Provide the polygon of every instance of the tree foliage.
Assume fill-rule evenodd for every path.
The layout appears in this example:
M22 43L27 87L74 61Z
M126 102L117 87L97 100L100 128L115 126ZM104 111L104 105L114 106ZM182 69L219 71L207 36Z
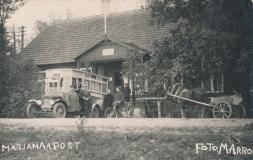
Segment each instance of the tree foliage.
M5 24L7 19L10 18L11 14L13 14L15 11L16 10L25 3L25 0L0 0L0 55L3 55L10 51L8 47L9 43L7 36Z
M37 75L38 70L31 60L22 60L20 56L15 55L11 56L6 56L7 52L11 52L9 40L7 36L5 24L7 19L14 13L16 9L24 4L26 0L0 0L0 117L11 117L24 116L25 106L26 101L33 97L38 97L40 93L40 85L37 80Z
M218 74L224 74L226 86L225 90L229 92L234 89L236 89L247 96L249 81L248 82L249 68L249 54L251 50L252 40L251 21L252 5L250 0L152 0L150 6L155 22L161 25L165 25L168 23L174 23L175 27L163 37L155 42L150 58L149 62L142 65L148 65L150 69L144 74L149 75L151 91L155 94L160 92L165 82L171 84L173 80L178 82L183 79L184 85L190 88L200 86L202 80L207 79Z
M252 48L252 26L251 22L252 16L252 2L249 0L170 0L153 0L150 6L152 9L152 13L157 22L161 24L175 22L178 24L175 30L172 30L170 36L167 37L160 41L160 46L153 51L163 58L163 61L167 61L172 65L164 67L157 67L162 70L173 70L173 68L177 68L176 73L184 76L186 84L200 84L199 80L214 76L217 72L225 75L226 79L225 83L227 84L225 89L228 93L235 88L245 95L247 95L249 82L248 78L249 72L249 54ZM182 23L179 23L182 19L187 20ZM164 59L165 55L170 55L169 57ZM202 62L204 66L200 66Z
M17 56L10 56L6 58L6 63L8 64L7 77L8 77L6 85L8 96L8 100L0 109L2 118L3 117L24 117L25 115L26 103L27 103L29 99L36 98L40 98L42 91L41 83L38 82L39 77L38 76L38 72L39 70L33 62L32 60L28 59L27 60L21 59L20 55L15 55Z

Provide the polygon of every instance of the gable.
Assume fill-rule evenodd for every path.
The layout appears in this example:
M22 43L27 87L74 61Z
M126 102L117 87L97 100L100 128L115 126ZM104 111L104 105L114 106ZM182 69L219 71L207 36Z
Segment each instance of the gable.
M125 47L115 43L111 42L110 42L106 44L102 43L98 45L92 49L88 51L84 54L80 56L77 60L80 61L84 62L85 61L94 62L103 61L107 61L122 60L126 58L127 57L128 49Z

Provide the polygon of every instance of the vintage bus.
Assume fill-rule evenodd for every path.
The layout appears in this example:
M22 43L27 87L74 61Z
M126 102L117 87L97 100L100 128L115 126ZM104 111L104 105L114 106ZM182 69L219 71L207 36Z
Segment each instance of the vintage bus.
M44 79L43 81L45 90L44 91L44 95L41 100L32 99L28 101L27 108L26 112L28 117L37 117L41 114L52 112L55 117L62 118L68 115L72 115L77 114L80 110L80 106L77 95L72 93L71 90L76 90L76 91L84 89L90 93L91 97L90 101L91 103L90 117L98 117L102 115L101 111L103 110L103 100L105 95L107 94L109 78L86 71L75 69L52 69L41 72L40 73Z

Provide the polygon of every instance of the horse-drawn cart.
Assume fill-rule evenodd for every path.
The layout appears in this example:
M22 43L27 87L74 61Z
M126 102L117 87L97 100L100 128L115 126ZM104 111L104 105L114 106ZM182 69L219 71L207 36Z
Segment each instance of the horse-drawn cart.
M214 105L212 111L214 119L215 118L231 118L229 117L238 118L243 118L246 116L246 112L244 107L242 104L243 99L240 94L235 94L233 95L217 97L210 97L210 103ZM224 116L226 117L223 117Z
M138 98L137 101L155 101L157 104L158 117L161 117L161 102L166 101L172 102L171 103L172 104L179 104L176 106L180 106L181 113L181 117L186 118L184 108L187 108L195 106L201 106L204 110L204 112L207 110L211 111L214 118L244 118L246 115L245 109L243 105L242 104L243 99L242 96L237 93L233 95L226 95L218 97L207 97L207 94L202 90L198 88L191 90L189 90L185 88L179 83L175 84L171 91L167 91L167 92L165 97L150 97ZM166 102L167 106L165 107L170 107L170 103L167 103ZM204 117L204 114L200 117Z
M212 110L212 114L214 118L231 118L233 114L234 116L235 114L234 118L243 118L246 116L246 112L244 107L241 103L240 105L241 102L238 103L238 101L233 99L239 99L240 97L236 95L227 96L217 97L210 97L211 103L209 103L201 102L186 98L171 94L167 94L167 96L177 98L177 99L185 101L190 102L203 106L208 107ZM233 108L236 108L237 106L237 112L235 113L233 113ZM227 100L230 99L232 98L232 103Z

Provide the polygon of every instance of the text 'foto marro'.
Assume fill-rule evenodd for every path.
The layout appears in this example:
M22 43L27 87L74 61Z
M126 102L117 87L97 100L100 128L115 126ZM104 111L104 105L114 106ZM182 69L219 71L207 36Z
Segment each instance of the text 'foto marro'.
M195 148L196 146L196 154L200 154L202 152L211 152L216 153L220 155L220 154L237 155L252 155L253 153L253 149L244 146L240 146L233 144L222 143L218 144L210 143L196 143Z

